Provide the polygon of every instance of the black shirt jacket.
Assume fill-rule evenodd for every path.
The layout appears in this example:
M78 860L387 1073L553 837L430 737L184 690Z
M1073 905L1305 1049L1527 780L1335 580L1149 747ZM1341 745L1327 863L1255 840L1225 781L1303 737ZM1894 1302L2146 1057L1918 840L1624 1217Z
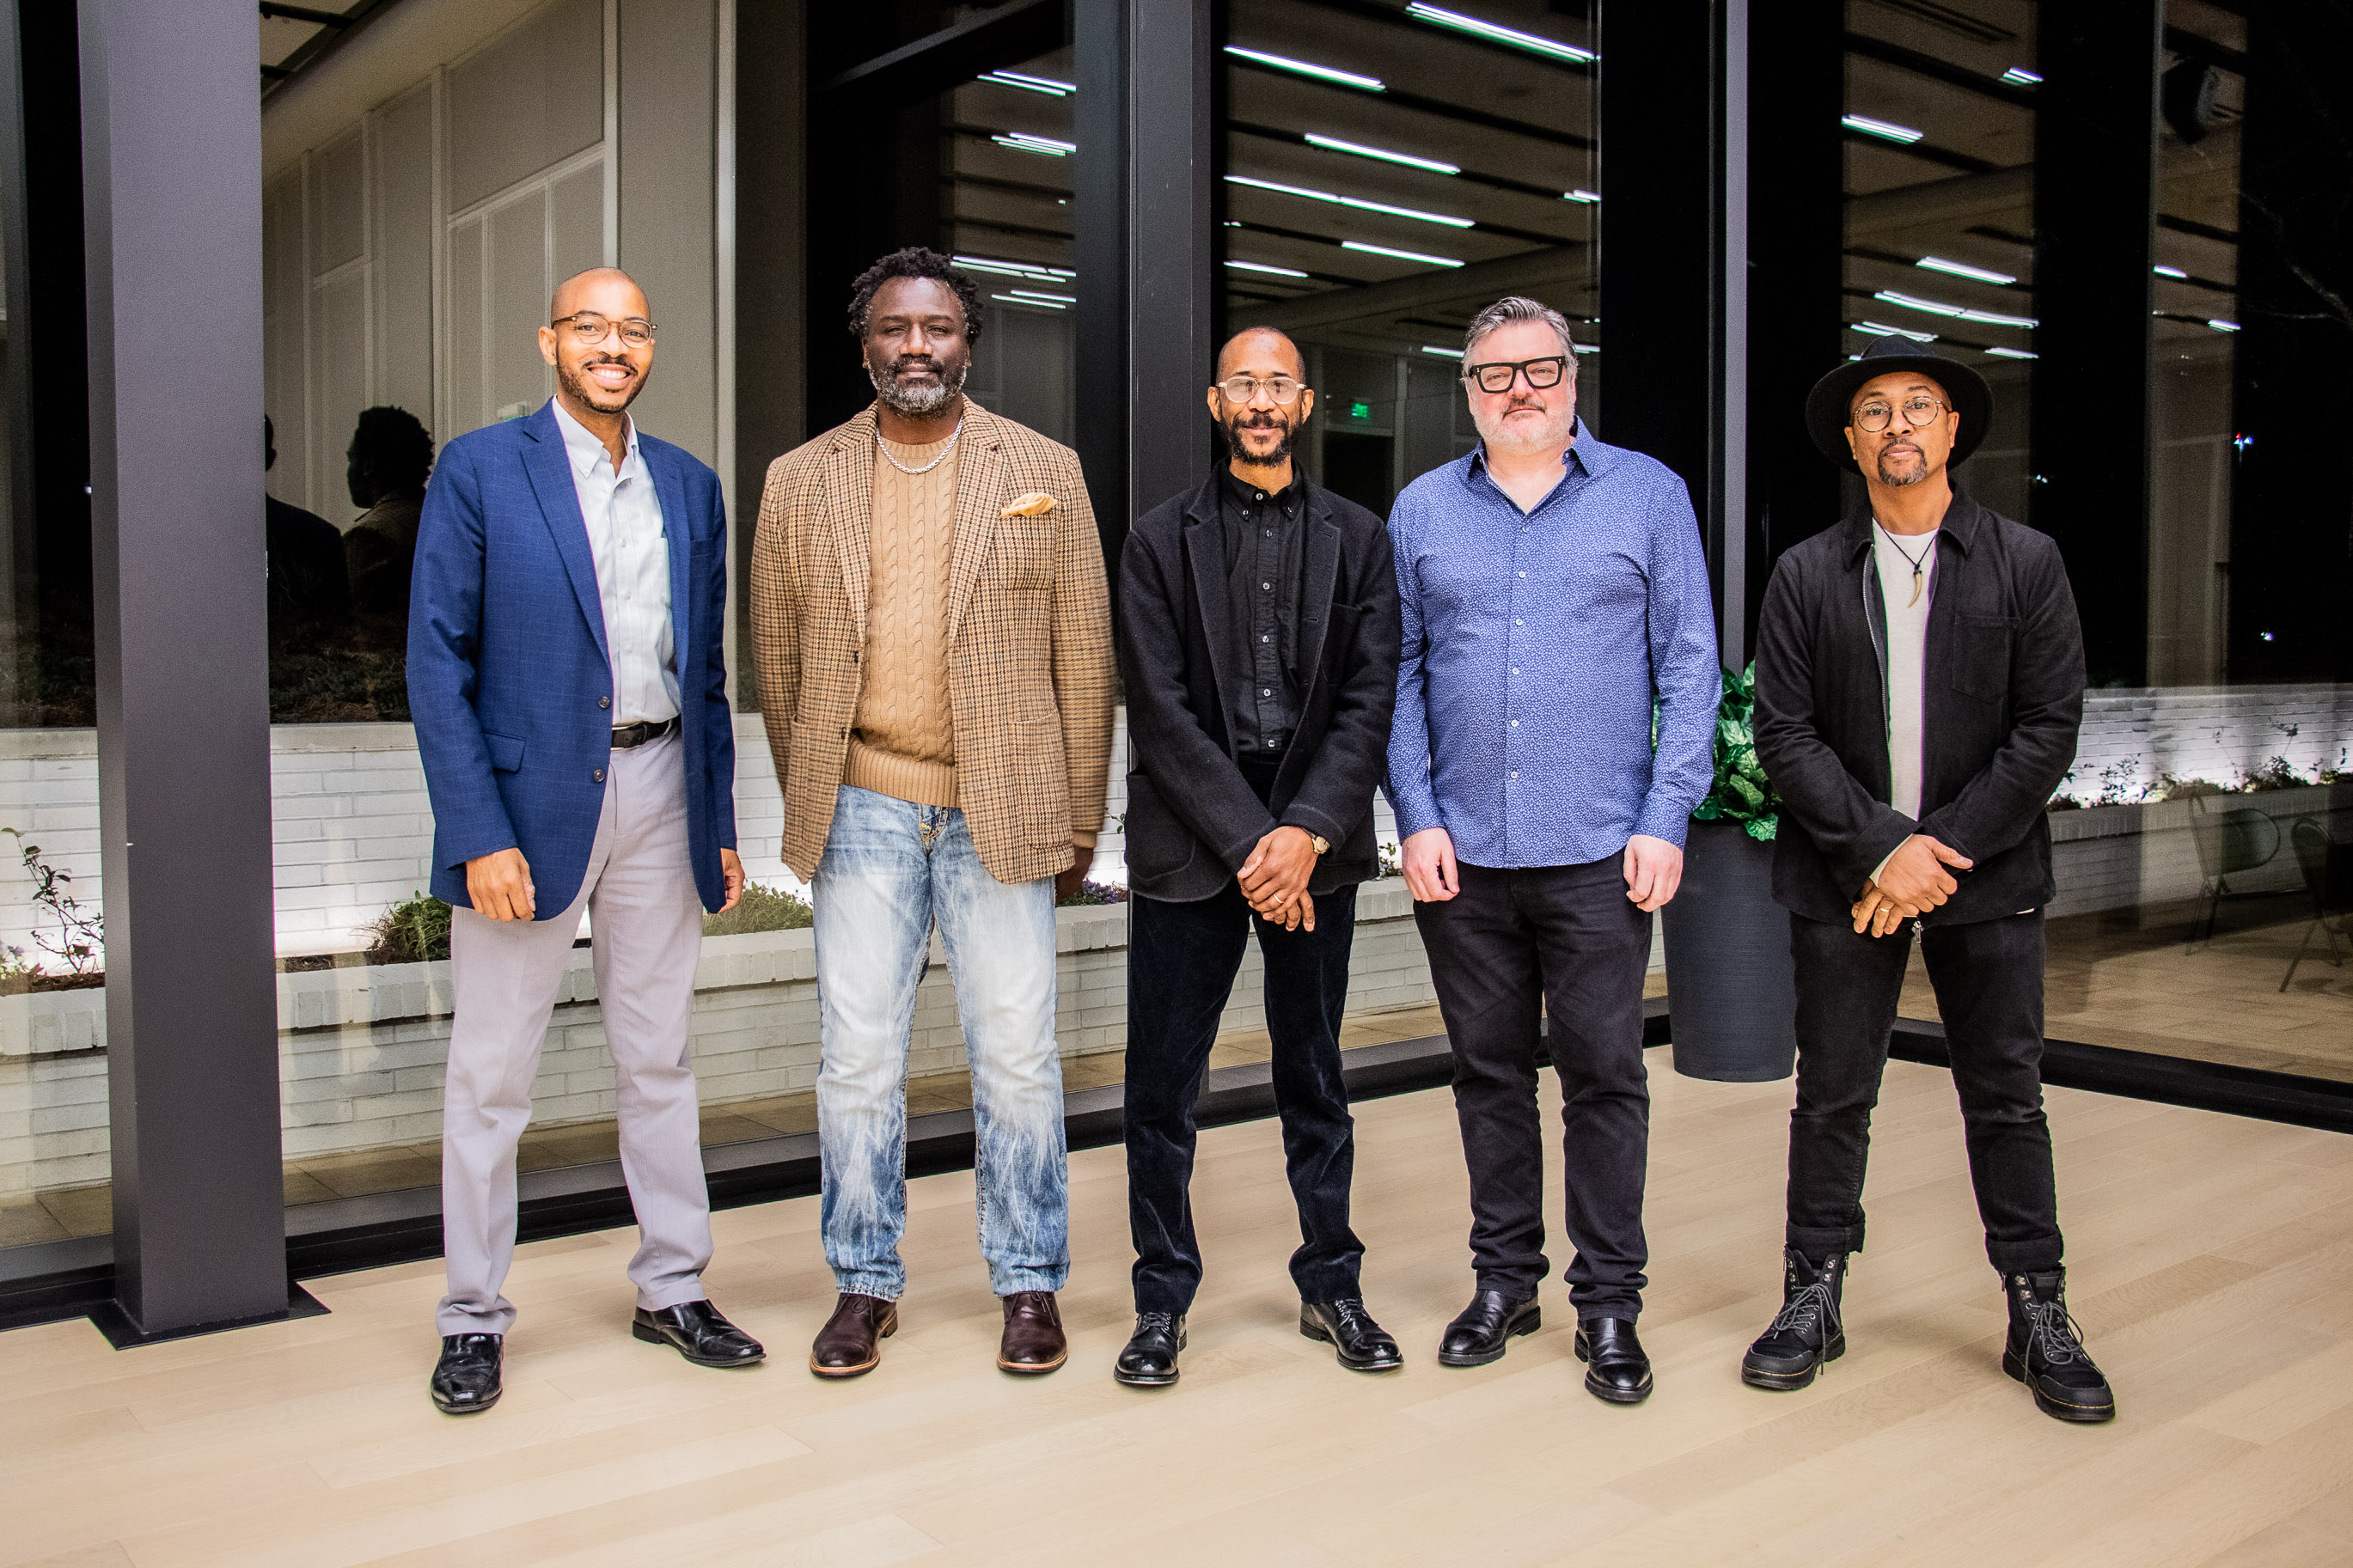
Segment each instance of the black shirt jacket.
M1271 764L1283 752L1298 724L1301 548L1304 476L1273 495L1238 480L1228 465L1216 469L1229 599L1229 625L1235 640L1229 672L1235 681L1226 704L1237 755L1253 755Z
M1131 889L1140 895L1179 903L1210 898L1225 889L1261 838L1279 826L1296 826L1332 843L1311 877L1310 893L1325 893L1371 879L1379 873L1372 798L1385 770L1401 637L1393 552L1385 523L1373 513L1304 479L1297 651L1298 721L1265 804L1241 773L1224 694L1233 689L1234 630L1218 479L1214 475L1196 490L1170 498L1137 520L1122 552L1118 651L1127 705L1130 763L1124 835Z
M1922 917L1931 926L2005 918L2048 903L2055 890L2045 805L2073 763L2083 709L2085 665L2077 610L2057 544L2047 536L2004 518L1957 490L1941 524L1924 652L1922 818L1916 823L1890 807L1885 615L1872 554L1872 515L1866 502L1833 528L1797 544L1780 559L1766 594L1757 631L1755 734L1759 761L1786 804L1773 866L1776 901L1818 921L1851 921L1851 908L1877 866L1912 833L1928 834L1974 861L1949 900Z

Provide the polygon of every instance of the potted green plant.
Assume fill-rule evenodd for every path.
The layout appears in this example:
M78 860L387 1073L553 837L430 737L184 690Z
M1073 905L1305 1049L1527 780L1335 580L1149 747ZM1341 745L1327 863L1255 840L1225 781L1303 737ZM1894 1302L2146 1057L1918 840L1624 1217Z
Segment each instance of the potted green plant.
M1790 1076L1795 1061L1794 989L1788 913L1772 898L1771 868L1781 803L1757 760L1754 739L1754 664L1740 674L1725 670L1714 748L1715 775L1709 793L1693 814L1680 890L1662 911L1674 1068L1686 1076L1722 1081L1766 1081Z

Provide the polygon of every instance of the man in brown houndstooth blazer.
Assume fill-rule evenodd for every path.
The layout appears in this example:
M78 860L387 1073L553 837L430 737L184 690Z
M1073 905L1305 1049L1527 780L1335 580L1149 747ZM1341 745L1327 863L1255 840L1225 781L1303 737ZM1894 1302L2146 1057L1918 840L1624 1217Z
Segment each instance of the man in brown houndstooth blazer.
M813 889L822 1061L817 1088L823 1167L822 1237L840 1296L809 1360L819 1376L852 1377L874 1367L903 1287L905 1067L914 1001L934 921L944 941L973 1072L980 1246L1006 1317L997 1365L1024 1374L1054 1371L1068 1354L1054 1296L1068 1276L1065 1150L1057 1044L1055 900L1083 879L1103 816L1114 691L1108 593L1092 514L1076 457L1065 447L967 402L960 391L983 321L980 291L939 254L917 247L885 256L857 280L849 314L878 403L772 464L762 500L752 572L752 617L762 706L785 803L783 858Z

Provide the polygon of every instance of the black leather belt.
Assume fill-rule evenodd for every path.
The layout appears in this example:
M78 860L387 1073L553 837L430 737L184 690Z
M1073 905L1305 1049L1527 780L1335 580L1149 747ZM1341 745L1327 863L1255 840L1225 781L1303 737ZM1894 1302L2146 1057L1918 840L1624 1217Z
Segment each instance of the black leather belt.
M659 722L642 722L612 729L611 745L614 750L632 749L662 737L678 729L681 721L676 717Z

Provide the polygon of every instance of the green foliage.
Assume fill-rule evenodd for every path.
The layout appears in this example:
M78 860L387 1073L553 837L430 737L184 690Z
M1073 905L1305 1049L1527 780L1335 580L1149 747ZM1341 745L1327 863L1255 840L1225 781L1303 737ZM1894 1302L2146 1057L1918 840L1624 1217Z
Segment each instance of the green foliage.
M104 916L100 913L86 913L69 890L72 876L44 862L38 846L26 839L20 829L0 826L0 833L17 838L23 867L35 884L32 901L58 929L54 937L45 929L34 930L35 945L51 956L64 960L72 975L96 974L103 970ZM20 950L11 950L15 970L28 976L40 973L41 963L24 964Z
M1754 737L1754 662L1742 673L1725 670L1714 750L1715 777L1708 794L1692 814L1695 820L1737 822L1753 839L1770 842L1777 835L1781 800L1757 759Z
M413 894L411 900L394 905L368 929L373 939L367 952L368 962L376 964L393 964L448 959L451 906L431 896Z
M704 936L723 936L811 928L814 920L812 907L799 896L747 880L737 905L723 914L706 915L703 923Z

